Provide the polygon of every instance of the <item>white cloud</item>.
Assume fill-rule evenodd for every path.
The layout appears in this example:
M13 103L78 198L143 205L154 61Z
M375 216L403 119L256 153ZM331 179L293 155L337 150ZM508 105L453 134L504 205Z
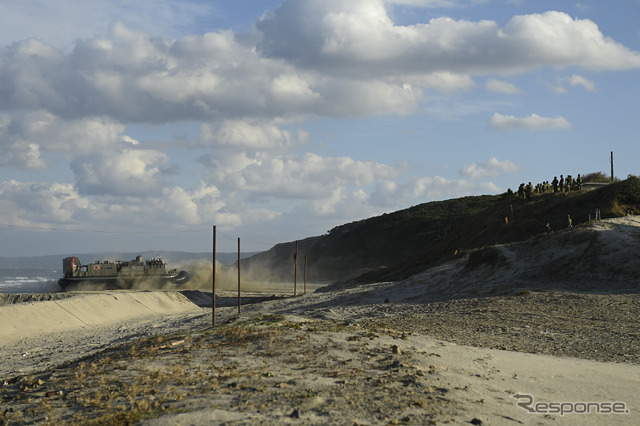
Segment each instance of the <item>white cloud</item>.
M98 219L101 215L100 210L91 207L89 200L80 196L75 190L71 184L20 182L11 180L0 184L0 223L16 226L31 226L42 223L45 217L47 223L57 224L83 220L90 218Z
M491 193L498 193L502 190L492 182L475 182L472 180L454 180L439 176L432 176L414 179L408 183L402 184L397 184L393 182L383 182L377 186L375 190L371 195L371 204L376 206L387 207L391 207L417 201L424 202L463 196Z
M121 135L119 139L120 142L127 143L133 145L139 145L140 142L139 141L134 139L127 135Z
M573 86L581 86L588 91L595 91L595 83L589 80L582 76L575 74L568 79L569 83Z
M356 161L348 157L322 157L316 154L308 153L301 157L273 156L263 153L252 159L247 157L243 152L227 156L219 156L213 155L202 161L212 169L210 177L219 188L235 191L242 191L250 199L268 197L309 200L314 199L325 200L335 196L336 190L345 191L353 187L361 187L369 185L378 180L394 176L398 172L391 167L381 163Z
M84 155L104 151L120 141L135 142L127 136L123 134L125 127L106 117L89 117L73 120L65 120L41 109L21 114L0 116L0 167L4 164L26 169L43 169L50 165L42 153L49 152L56 152L61 153L69 159L79 155Z
M32 142L28 139L21 136L14 131L11 118L6 116L0 116L0 166L11 165L23 169L42 169L46 167L45 161L41 158L40 145Z
M494 157L485 162L478 162L464 167L459 170L459 174L470 179L482 179L492 177L497 177L506 173L515 173L521 170L521 168L510 160L503 160L501 161Z
M492 79L486 80L485 87L487 91L506 94L521 94L522 92L518 87L511 83L500 80Z
M397 77L397 81L402 81L419 87L435 89L447 94L467 91L474 87L475 83L470 75L461 74L457 74L450 72L443 71L426 74L408 75L402 75Z
M375 191L371 195L371 200L370 200L373 205L387 207L396 205L398 200L399 186L396 182L388 180L379 182L376 186Z
M573 19L561 12L516 16L503 28L493 21L460 21L439 17L421 25L394 25L382 0L358 0L347 2L332 0L287 1L255 24L261 39L259 48L230 30L170 39L153 37L119 23L114 25L108 36L77 41L74 49L66 53L34 38L0 49L0 108L7 110L29 109L42 110L66 119L89 117L108 117L121 123L262 119L289 119L310 116L363 116L394 113L406 114L415 111L424 99L423 88L433 88L449 93L473 88L472 75L521 72L545 66L619 70L640 67L640 55L604 36L592 21ZM512 93L516 88L490 79L488 89ZM573 83L588 87L588 81L574 79Z
M412 190L411 195L416 198L419 197L423 198L427 201L444 199L468 195L473 195L491 193L499 193L501 190L498 186L490 182L475 182L467 180L453 180L438 176L434 177L426 177L418 179L412 184Z
M521 118L513 116L494 113L489 122L490 127L496 130L503 130L520 129L532 131L539 130L564 129L569 129L572 127L570 122L563 117L559 116L554 118L544 117L534 114L528 117Z
M528 63L532 65L545 63L556 67L579 66L589 69L604 70L618 70L638 68L640 64L640 54L629 49L602 34L597 26L593 21L586 19L574 19L562 12L551 11L539 14L516 16L505 26L503 36L509 38L513 46L521 50L517 56L523 66Z
M552 84L548 85L552 92L558 95L565 95L569 93L569 92L560 82L559 84L553 85Z
M71 167L75 174L79 194L87 195L106 195L131 196L146 198L152 197L161 192L164 183L162 165L169 161L166 154L158 151L145 149L127 149L118 152L110 151L88 157L77 157L71 163Z
M545 66L562 67L575 66L591 69L627 69L640 67L640 55L604 36L595 23L589 20L573 19L562 11L516 16L503 28L493 21L458 21L445 17L432 19L428 23L402 26L393 24L382 0L366 1L309 0L303 1L285 0L281 6L272 13L267 14L255 24L263 36L260 48L265 55L278 57L308 69L317 69L331 75L352 75L356 72L366 78L378 78L391 75L410 75L449 72L457 74L516 73Z
M551 89L553 93L560 95L566 95L570 92L565 85L568 84L573 87L579 86L583 88L588 91L596 91L596 86L594 82L582 76L574 73L571 77L567 77L557 78L556 83L546 82L547 86Z
M286 130L282 130L273 124L261 122L256 122L240 120L226 120L216 125L212 124L205 124L201 125L199 139L202 144L220 147L227 147L239 150L246 150L285 151L301 144L307 140L308 136L307 132L300 130L294 134Z
M227 211L228 204L217 187L201 182L192 190L187 190L178 186L166 187L158 194L149 198L145 204L140 206L143 214L161 223L173 223L182 226L198 225L214 221L222 226L238 226L242 224L245 213L241 210L234 212Z
M66 224L72 223L72 229L77 229L112 232L146 230L150 228L168 231L179 230L192 225L214 222L224 226L239 226L242 222L242 214L225 211L227 204L217 188L202 182L190 191L177 186L165 188L156 193L150 193L148 197L83 197L72 184L25 182L12 180L0 184L0 223L15 226L55 227L63 229ZM253 212L245 212L249 217Z
M68 118L95 116L108 116L121 122L167 122L183 120L257 119L292 118L313 115L335 116L344 114L353 116L392 113L406 113L415 110L422 96L420 88L409 88L401 81L364 80L359 76L331 78L314 71L300 71L284 61L258 56L253 46L241 44L230 31L181 38L175 41L153 38L116 24L111 39L95 39L79 42L71 53L65 54L42 42L34 40L24 41L0 50L0 72L0 108L9 109L29 108L46 110L57 116Z

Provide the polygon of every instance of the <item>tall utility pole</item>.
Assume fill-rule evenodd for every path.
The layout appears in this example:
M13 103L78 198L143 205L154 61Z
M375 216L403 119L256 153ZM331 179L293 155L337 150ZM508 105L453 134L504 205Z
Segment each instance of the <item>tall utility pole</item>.
M294 264L294 296L296 296L297 290L297 270L298 250L298 241L296 241L295 245Z
M212 268L212 327L216 326L215 325L216 309L216 227L214 224L213 229L213 235Z
M611 156L610 160L611 166L611 182L614 182L614 164L613 155L613 151L611 151Z
M238 284L237 282L238 290L238 315L240 315L241 309L241 241L239 237L238 240L238 265L237 278Z

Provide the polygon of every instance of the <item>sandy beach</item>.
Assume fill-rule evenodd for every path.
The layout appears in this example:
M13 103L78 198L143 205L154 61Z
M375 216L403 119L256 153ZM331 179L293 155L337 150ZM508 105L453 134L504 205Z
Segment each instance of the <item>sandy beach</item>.
M1 405L0 422L7 424L38 423L125 424L362 424L637 424L640 418L640 325L640 296L632 290L636 285L623 271L614 278L609 274L620 262L630 271L635 264L610 253L619 244L634 253L638 228L633 219L603 223L570 234L545 237L518 245L493 248L507 261L475 263L473 253L400 282L364 284L344 283L299 296L266 293L248 295L239 316L232 292L219 295L215 329L211 327L211 293L205 289L179 292L142 291L66 294L59 299L10 303L0 306ZM569 251L587 252L596 246L608 264L551 279L551 267ZM545 247L537 252L538 272L528 272L532 248ZM615 291L594 291L607 285Z

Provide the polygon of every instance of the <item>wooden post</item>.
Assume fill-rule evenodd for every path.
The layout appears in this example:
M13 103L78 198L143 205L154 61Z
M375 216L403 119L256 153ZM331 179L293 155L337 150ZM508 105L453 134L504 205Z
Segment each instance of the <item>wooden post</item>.
M297 270L298 250L298 241L296 241L294 259L294 296L296 296L297 290Z
M614 164L613 155L613 151L611 151L611 156L610 160L611 164L611 181L613 184L614 180Z
M216 311L216 227L214 224L213 229L212 264L212 327L216 326L215 325Z
M241 250L240 248L241 244L240 242L240 238L238 238L238 315L240 314L241 310Z
M304 273L304 294L306 294L307 286L307 255L305 252L305 256Z

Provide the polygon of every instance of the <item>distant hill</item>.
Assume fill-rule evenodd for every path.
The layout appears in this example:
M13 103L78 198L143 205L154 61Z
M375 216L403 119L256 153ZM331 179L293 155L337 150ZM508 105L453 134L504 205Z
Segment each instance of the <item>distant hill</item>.
M116 254L106 252L102 253L66 254L41 256L27 257L0 257L0 268L13 269L52 269L50 270L62 269L62 262L63 258L71 256L76 256L84 263L90 263L97 260L121 260L125 261L135 259L136 256L141 255L146 259L150 259L155 256L160 256L172 266L178 266L181 264L203 260L211 262L212 257L212 253L199 253L164 251L147 251L143 252L120 253ZM224 265L230 265L238 261L237 253L216 253L216 261ZM256 254L256 252L250 252L246 253L242 253L240 257L249 257Z
M412 257L425 244L438 238L466 218L490 207L498 200L499 196L478 196L422 204L404 210L350 223L333 228L326 235L308 238L298 242L298 271L301 280L304 267L305 254L308 260L308 280L313 281L325 282L355 277L368 271L372 271L391 266ZM295 241L276 245L271 249L244 260L242 266L254 271L258 270L270 280L276 281L293 279L294 270L293 257L295 250Z
M531 200L522 200L515 194L473 196L421 204L407 209L335 227L325 235L308 238L298 242L298 279L302 280L305 255L308 263L308 280L323 282L341 281L357 278L362 281L380 281L404 278L453 258L465 251L496 244L523 241L547 231L547 223L552 230L567 228L567 215L571 216L574 226L587 222L599 209L602 218L620 217L630 213L640 212L640 179L635 176L628 179L593 189L558 194L548 193L534 195ZM295 241L276 245L271 249L243 260L242 267L259 273L267 280L292 280L294 272L293 255L295 251Z

